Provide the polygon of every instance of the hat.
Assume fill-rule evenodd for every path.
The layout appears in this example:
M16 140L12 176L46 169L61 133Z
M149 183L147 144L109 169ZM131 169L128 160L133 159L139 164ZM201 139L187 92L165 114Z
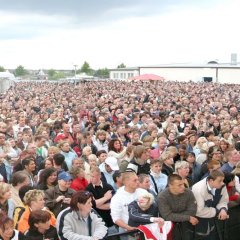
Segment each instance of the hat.
M64 171L60 173L59 172L58 179L58 180L62 180L67 181L71 180L72 178L70 174Z
M119 168L117 160L115 157L107 157L105 161L105 164L109 165L113 171L119 170Z

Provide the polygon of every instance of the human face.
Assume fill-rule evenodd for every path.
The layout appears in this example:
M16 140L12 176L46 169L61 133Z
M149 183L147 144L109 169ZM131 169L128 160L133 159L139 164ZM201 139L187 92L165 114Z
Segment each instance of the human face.
M80 159L77 159L73 160L72 168L73 166L74 168L77 167L75 168L81 167L81 160Z
M101 174L97 172L94 172L90 174L90 179L91 183L95 185L99 185L101 181Z
M10 239L12 237L14 229L14 224L11 222L7 223L4 227L6 228L4 230L0 228L0 234L3 240L4 239Z
M167 159L163 162L168 166L172 166L174 163L174 161L172 157Z
M186 152L186 150L184 149L180 149L179 147L179 155L181 156L185 156Z
M47 184L51 185L56 181L57 177L57 172L53 172L47 179Z
M220 161L222 158L222 154L219 150L218 152L213 153L213 155L212 159L215 160Z
M208 183L209 183L209 185L213 188L220 189L224 184L223 180L224 182L224 177L217 177L215 180L211 179L210 179Z
M162 167L160 163L155 163L151 165L151 169L153 172L158 174L162 172L161 171Z
M187 158L187 161L190 163L194 163L195 161L195 157L191 154L189 154Z
M240 161L240 154L236 149L234 150L233 150L230 158L231 162L236 163Z
M139 184L139 182L138 178L136 174L132 174L129 178L128 180L125 184L125 186L132 190L133 191L134 191L138 188Z
M182 193L184 193L185 189L184 182L184 180L175 180L170 184L169 185L169 189L172 194L178 195Z
M44 164L45 169L48 168L54 167L53 166L53 165L51 161L47 159L45 161L45 166Z
M223 141L220 141L220 147L222 151L226 151L227 147L228 149L228 144Z
M119 151L121 149L121 145L119 141L115 141L113 147L114 145L114 149L117 151Z
M78 203L78 206L80 214L82 217L87 217L91 211L92 207L92 200L90 197L85 204Z
M106 139L106 135L104 134L99 134L98 138L99 138L100 141L104 141Z
M100 163L104 162L107 157L107 154L105 153L103 153L99 155L98 159Z
M45 196L39 195L36 200L31 202L30 204L30 208L31 207L33 211L36 210L43 209L44 207L45 202L44 197Z
M184 178L186 178L189 174L189 170L190 170L188 166L184 166L186 167L179 168L177 171L180 176Z
M36 165L34 161L30 161L29 165L27 167L26 165L26 170L29 172L34 172L36 167Z
M159 144L159 148L160 150L164 150L167 144L166 140L164 139L160 139L159 142L158 146Z
M144 179L142 183L139 182L139 187L145 189L146 190L150 189L150 181L149 177L148 177L144 178Z
M59 187L62 189L66 189L65 190L69 188L71 186L72 180L71 179L66 181L61 179L62 180L58 180Z
M3 199L7 200L11 198L11 192L10 188L3 194L2 199Z
M70 149L70 147L69 143L64 143L61 149L63 152L68 152Z
M3 145L5 142L5 135L4 134L0 134L0 145Z
M39 232L44 233L49 229L51 224L50 221L50 220L44 223L42 222L36 223L34 224L36 228L37 228Z

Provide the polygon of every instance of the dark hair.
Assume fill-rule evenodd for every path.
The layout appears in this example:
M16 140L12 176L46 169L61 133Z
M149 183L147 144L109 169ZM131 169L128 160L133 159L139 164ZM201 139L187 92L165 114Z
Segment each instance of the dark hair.
M30 229L36 229L35 225L33 224L41 223L45 223L51 219L51 215L48 211L44 210L34 210L36 211L32 211L29 216L28 223L30 227Z
M113 173L112 177L115 184L117 182L117 178L121 177L121 172L118 170L117 170Z
M23 168L24 170L25 168L25 167L29 165L32 161L34 162L36 161L32 158L27 158L23 159L21 163Z
M234 180L235 176L233 173L224 172L224 183L227 185L232 181Z
M205 138L209 138L209 136L214 135L214 132L210 131L206 132L205 132L204 136Z
M172 174L168 176L168 185L172 184L175 180L182 180L182 177L177 174Z
M22 186L19 190L19 196L22 202L24 202L24 200L23 200L26 193L29 191L34 189L35 188L29 185L25 185L27 186Z
M44 190L48 189L47 186L47 180L55 171L57 174L57 170L54 168L46 168L48 169L44 169L40 174L39 184L42 185L43 188L46 188L41 190ZM56 180L53 184L54 185L58 184L57 183L57 177Z
M189 152L187 155L187 157L192 156L195 158L196 156L194 152Z
M61 166L63 163L65 159L64 155L60 153L56 153L58 154L54 154L53 159L56 165Z
M187 137L184 135L180 135L177 139L178 144L180 144L180 142L183 142Z
M108 153L104 150L100 150L98 151L97 151L96 155L98 158L101 154L106 153Z
M12 225L14 229L14 221L10 218L8 216L4 211L0 211L0 229L3 231L5 231L5 229L8 224L12 224Z
M221 171L217 170L213 170L213 172L212 170L207 178L207 180L211 180L212 178L213 181L217 179L219 177L224 177L224 173Z
M14 173L11 178L11 183L13 187L14 185L14 187L18 185L19 184L23 183L28 178L27 174L23 171L18 171Z
M93 199L93 197L92 193L91 193L87 191L77 191L79 192L75 192L72 197L71 200L70 204L70 208L74 211L78 211L78 207L77 205L78 203L83 204L85 204L89 198Z
M119 142L121 146L121 150L117 152L121 152L122 150L122 145L121 141L117 138L110 140L109 144L108 145L108 149L109 151L113 151L116 152L116 149L114 148L114 144L117 140Z

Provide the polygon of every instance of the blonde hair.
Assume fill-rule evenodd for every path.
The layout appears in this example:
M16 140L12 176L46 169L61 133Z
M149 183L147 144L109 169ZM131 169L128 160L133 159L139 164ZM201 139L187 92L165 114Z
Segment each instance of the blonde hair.
M91 147L89 146L85 146L82 151L82 155L86 155L86 153L87 149L91 149Z
M25 204L29 206L30 206L30 205L32 201L36 201L40 198L38 197L44 197L44 191L35 189L31 190L30 190L25 194L24 199L23 198Z
M100 135L105 135L106 137L106 131L104 130L98 130L96 133L96 140L99 136Z
M176 172L181 168L189 167L189 163L186 161L177 161L175 164L175 172Z
M173 157L172 153L168 151L166 151L162 153L160 157L160 161L163 162Z
M48 154L50 152L54 152L54 154L60 153L61 151L58 147L54 146L50 146L48 149Z
M10 190L10 185L4 182L0 182L0 199L2 199L4 194Z

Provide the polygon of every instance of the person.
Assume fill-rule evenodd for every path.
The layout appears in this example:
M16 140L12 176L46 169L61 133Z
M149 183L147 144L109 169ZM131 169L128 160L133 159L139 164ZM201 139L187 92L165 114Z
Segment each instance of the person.
M72 164L73 160L73 159L77 158L77 154L70 148L70 145L68 141L62 141L58 146L61 150L61 154L63 155L65 159L65 163L67 164L68 169L71 169Z
M12 219L7 216L4 212L0 211L0 240L26 240L25 236L20 232L18 230L14 229L14 223Z
M85 172L83 168L78 167L74 167L73 169L72 167L71 173L73 177L73 180L71 184L70 188L76 191L85 190L88 185L88 182L86 178L85 177Z
M193 185L192 190L196 200L197 204L197 211L196 216L198 217L199 223L196 227L196 231L195 232L197 236L200 239L208 240L213 239L219 239L214 237L216 237L215 216L220 220L225 220L229 217L227 212L229 199L227 190L224 184L224 175L221 171L217 170L213 170L208 177L204 179Z
M201 176L201 166L198 162L197 164L195 154L194 152L189 152L187 156L187 159L186 159L189 164L189 178L193 184L199 181Z
M90 184L86 187L86 191L88 191L92 193L95 201L93 207L103 219L106 224L107 227L112 229L110 229L111 233L116 230L113 228L111 228L114 225L110 214L110 202L111 198L115 191L114 191L113 187L109 184L101 181L101 173L100 168L96 167L91 169L90 176Z
M123 186L122 179L122 173L119 171L115 171L112 177L114 182L114 189L116 190Z
M172 174L174 171L174 164L173 157L171 153L167 151L163 152L160 158L160 161L163 162L162 169L162 173L168 176Z
M48 212L40 209L38 210L32 211L29 216L28 222L29 226L29 228L25 235L27 239L28 240L43 240L41 239L48 240L58 240L58 236L57 233L56 228L51 225L51 214Z
M52 226L55 226L56 222L56 219L53 213L47 209L45 208L44 203L45 205L44 196L44 192L41 190L34 189L27 192L26 192L24 197L25 209L21 216L19 218L18 216L19 220L17 223L15 223L16 230L17 229L23 233L25 233L29 228L28 220L29 220L30 213L33 211L41 209L49 212L51 216L50 221ZM16 219L18 218L13 218Z
M57 185L57 170L55 168L51 167L43 170L40 175L40 179L37 186L38 189L46 191L48 189L52 188Z
M104 166L102 172L101 170L101 175L102 181L109 184L114 188L115 186L113 179L113 176L114 172L119 170L119 166L118 165L117 159L113 157L107 157L104 163L103 164Z
M30 183L30 185L34 187L36 184L35 178L34 177L34 173L36 168L36 164L34 159L32 158L25 158L27 159L23 159L22 162L23 172L26 173L29 179Z
M150 164L146 161L148 160L150 156L149 151L146 147L142 145L138 145L137 147L136 145L133 151L134 153L134 158L130 161L127 167L127 170L131 170L130 169L136 172L137 175L142 174L142 173L149 174L150 170Z
M138 189L138 186L139 182L138 177L134 171L129 171L131 172L126 172L122 173L122 176L123 186L117 190L116 194L112 197L110 204L111 214L113 222L119 227L119 232L122 232L134 230L135 228L128 225L129 216L128 209L128 205L133 201L137 199L140 193L145 192L147 191L143 189Z
M134 227L139 227L137 226L156 222L154 223L159 223L160 226L163 226L164 222L164 219L160 218L159 216L157 204L154 202L154 198L152 194L147 192L144 193L139 195L138 199L131 202L128 206L129 216L128 225Z
M240 162L240 153L235 149L231 149L227 151L225 156L228 161L229 162L224 163L221 168L222 171L225 172L229 172L229 173L233 171L238 162Z
M167 141L166 137L160 137L158 140L158 148L151 150L151 155L150 153L151 158L155 160L155 159L159 159L164 151L166 150L167 142Z
M8 184L4 182L0 182L0 210L4 212L8 215L8 217L12 219L13 218L13 214L15 206L14 203L11 199L11 188L10 184Z
M226 186L229 197L229 199L228 208L232 208L237 206L240 205L240 198L239 194L236 189L235 186L235 175L232 173L226 173L228 172L224 173L224 182Z
M107 156L109 157L113 157L117 158L119 163L123 160L126 154L126 150L127 148L123 146L122 145L121 141L118 139L113 139L109 142L108 147L108 151L109 151Z
M189 173L190 169L189 164L187 161L177 161L175 164L175 170L177 174L181 176L184 181L184 184L186 188L190 188L192 185L191 179L189 177Z
M17 207L23 206L23 203L19 196L19 190L21 187L29 185L30 183L28 176L25 172L21 171L18 171L12 175L11 182L11 194L12 192L11 198L16 208Z
M198 225L198 219L196 218L197 206L195 197L190 189L185 188L184 181L181 176L177 174L173 174L168 177L168 187L163 191L159 193L158 198L158 206L159 212L162 218L168 221L176 222L175 223L172 234L173 239L178 239L187 240L193 239L193 226ZM183 232L184 236L181 236Z
M165 189L167 185L167 182L168 176L161 172L162 167L162 163L158 160L154 160L156 161L152 161L151 164L150 176L151 188L155 192L156 196L157 194Z
M58 183L56 186L45 191L45 197L46 205L54 214L56 216L58 215L60 211L68 207L70 203L71 199L72 196L75 191L74 190L70 188L72 182L72 178L70 174L64 171L62 171L62 172L58 174Z
M57 228L59 239L61 240L72 239L70 240L84 239L88 239L97 240L102 239L106 236L107 232L107 228L102 220L96 212L96 211L92 209L92 200L93 196L90 192L84 191L80 191L73 194L70 204L70 207L66 208L65 210L61 211L57 218Z

